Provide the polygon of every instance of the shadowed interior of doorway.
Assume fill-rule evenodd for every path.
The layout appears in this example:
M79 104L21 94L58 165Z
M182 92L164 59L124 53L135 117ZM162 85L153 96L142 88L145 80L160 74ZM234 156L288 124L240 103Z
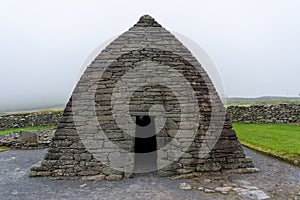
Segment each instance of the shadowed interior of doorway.
M155 171L157 170L157 146L155 130L155 117L153 116L136 116L136 126L135 145L134 149L135 155L135 160L134 173L141 173Z

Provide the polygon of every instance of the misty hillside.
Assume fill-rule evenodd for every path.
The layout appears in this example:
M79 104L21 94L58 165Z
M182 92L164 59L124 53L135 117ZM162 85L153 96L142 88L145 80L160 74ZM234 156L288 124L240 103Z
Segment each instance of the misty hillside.
M242 106L247 106L255 104L258 105L271 105L283 103L300 103L300 97L281 97L265 96L267 97L247 98L237 97L227 98L225 104L227 106L239 105ZM57 105L42 105L44 104L36 105L30 105L24 106L26 105L17 105L13 107L0 107L0 115L12 113L25 112L44 110L63 110L65 106L65 102Z
M17 105L13 107L0 107L0 115L8 114L13 113L28 112L44 110L63 110L65 106L65 104L60 104L58 105L35 105L37 106L31 105L27 106L21 105Z
M300 97L279 97L269 96L264 96L266 97L247 98L238 97L228 98L226 100L226 106L238 105L243 106L247 106L255 104L256 105L274 105L284 103L288 103L286 104L293 103L300 103Z

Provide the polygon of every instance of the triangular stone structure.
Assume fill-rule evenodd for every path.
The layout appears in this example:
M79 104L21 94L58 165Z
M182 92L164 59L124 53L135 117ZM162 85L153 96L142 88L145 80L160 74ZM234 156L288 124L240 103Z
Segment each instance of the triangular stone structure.
M87 68L78 83L64 111L63 116L44 160L31 167L31 176L83 176L92 179L118 180L137 172L144 172L157 170L159 175L168 176L194 172L219 171L230 169L249 168L253 167L252 160L246 157L227 116L226 111L209 77L201 65L191 53L178 39L149 16L145 14L135 25L112 42L103 50Z

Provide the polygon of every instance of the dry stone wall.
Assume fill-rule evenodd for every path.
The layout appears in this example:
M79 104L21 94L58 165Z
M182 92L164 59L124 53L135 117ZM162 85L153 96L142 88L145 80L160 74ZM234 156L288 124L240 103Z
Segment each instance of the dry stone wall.
M62 114L61 112L47 112L43 113L31 113L14 115L10 115L0 116L0 130L3 130L11 128L16 128L34 126L57 126L61 118Z
M55 129L46 129L42 130L22 131L1 135L0 136L0 146L8 146L15 149L28 149L47 148L50 143L54 135Z
M262 122L265 123L273 123L277 122L282 123L299 123L300 121L300 104L281 104L277 105L253 105L248 107L240 106L231 106L227 108L227 112L230 116L232 122L258 123Z
M231 106L227 107L227 112L229 115L232 122L258 123L260 122L267 123L273 123L277 122L282 123L300 123L300 104L281 104L277 105L262 105L240 106ZM51 112L46 112L48 113L28 114L12 115L0 116L0 130L4 130L9 128L13 128L33 126L57 126L62 116L62 112L57 112L53 113Z

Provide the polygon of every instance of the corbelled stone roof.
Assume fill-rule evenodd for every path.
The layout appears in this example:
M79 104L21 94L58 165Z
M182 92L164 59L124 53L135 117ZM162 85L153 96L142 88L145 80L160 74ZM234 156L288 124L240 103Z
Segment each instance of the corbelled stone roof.
M31 168L30 176L94 176L101 180L119 180L133 173L142 172L136 165L141 160L150 160L156 171L163 176L168 176L193 172L218 171L229 169L248 168L254 167L251 159L246 158L242 148L233 130L229 119L225 115L225 109L213 85L212 81L202 66L187 48L171 33L160 25L150 15L143 15L134 26L114 40L101 52L84 72L72 94L44 161ZM140 142L136 124L128 114L134 112L149 113L153 105L162 105L167 111L164 124L156 127L164 127L155 134L157 143L152 142L146 152L151 153L153 149L158 149L155 158L142 155L138 158L134 156L140 152L136 147L144 146L145 142ZM155 118L159 119L163 117L157 112ZM158 123L164 120L151 120Z

